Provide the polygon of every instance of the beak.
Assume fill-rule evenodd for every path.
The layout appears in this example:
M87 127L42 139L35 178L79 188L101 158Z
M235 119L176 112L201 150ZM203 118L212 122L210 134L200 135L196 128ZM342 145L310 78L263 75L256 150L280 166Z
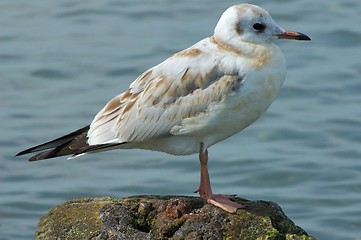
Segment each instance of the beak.
M280 39L285 39L302 40L311 40L307 35L302 33L290 30L285 30L283 33L275 35Z

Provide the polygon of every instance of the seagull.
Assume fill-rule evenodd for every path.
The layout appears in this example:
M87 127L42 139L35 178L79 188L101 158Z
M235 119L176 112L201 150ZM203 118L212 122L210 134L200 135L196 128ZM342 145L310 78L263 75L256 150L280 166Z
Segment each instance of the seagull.
M163 152L174 155L182 155L199 154L200 168L200 185L196 192L208 203L221 208L228 212L233 213L242 206L234 201L234 195L213 194L208 171L208 148L217 143L243 130L254 122L266 111L277 96L285 79L286 67L285 59L281 51L274 43L277 39L310 40L308 36L302 33L284 29L275 22L267 11L258 6L249 4L238 4L230 7L223 13L216 26L213 35L202 40L190 47L171 56L164 61L141 74L129 87L126 91L110 100L100 112L96 115L91 124L56 139L19 152L16 156L37 152L29 161L35 161L69 155L73 158L86 154L118 149L143 149Z

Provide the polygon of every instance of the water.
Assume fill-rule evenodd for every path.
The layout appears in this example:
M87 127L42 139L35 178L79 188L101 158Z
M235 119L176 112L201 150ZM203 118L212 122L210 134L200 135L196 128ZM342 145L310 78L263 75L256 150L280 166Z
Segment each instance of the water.
M124 197L137 194L191 194L198 187L199 171L197 156L176 157L160 153L137 150L117 151L87 156L73 161L62 159L30 163L24 158L12 157L20 150L64 134L89 123L100 108L112 97L123 91L139 74L176 52L211 34L221 13L236 1L155 1L53 1L2 0L0 4L0 115L1 119L0 156L0 239L32 239L40 216L59 203L75 198L103 196ZM281 26L307 33L312 38L312 42L283 41L279 43L288 60L288 75L280 96L263 117L248 129L210 149L210 171L215 192L235 193L244 198L269 200L279 203L288 216L309 233L320 239L361 239L361 78L361 30L357 24L361 22L361 4L357 1L294 1L251 1L266 8Z

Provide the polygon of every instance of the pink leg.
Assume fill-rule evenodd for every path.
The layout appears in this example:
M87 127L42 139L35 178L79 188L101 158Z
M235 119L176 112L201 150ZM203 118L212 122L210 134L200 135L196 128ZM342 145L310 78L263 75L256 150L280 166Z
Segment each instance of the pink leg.
M204 144L202 143L201 142L200 147L199 158L201 167L200 172L200 184L199 189L195 192L198 192L200 196L201 197L207 201L207 203L214 205L223 209L228 212L233 213L239 208L243 206L233 201L234 197L234 196L215 194L215 195L212 193L210 179L208 171L207 162L208 164L208 153L207 149L204 149Z

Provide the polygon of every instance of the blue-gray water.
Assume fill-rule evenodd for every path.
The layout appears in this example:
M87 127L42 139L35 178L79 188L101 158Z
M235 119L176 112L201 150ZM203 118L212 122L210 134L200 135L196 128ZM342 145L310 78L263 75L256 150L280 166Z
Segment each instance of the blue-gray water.
M118 151L86 156L69 162L64 158L32 163L27 162L25 157L17 158L12 157L20 150L64 134L88 124L97 112L109 99L123 91L139 74L171 55L212 34L215 25L222 12L238 1L170 1L163 0L149 1L93 1L1 0L0 5L0 150L0 239L32 239L40 216L59 203L75 198L103 196L124 197L137 194L178 194L192 195L199 182L199 164L196 156L176 157L160 153L136 150ZM301 0L281 1L249 1L267 9L281 26L306 33L312 38L312 42L283 41L279 44L287 58L288 72L286 81L279 97L264 116L256 123L241 133L210 148L210 172L215 192L234 194L253 200L261 199L277 202L289 217L309 233L320 239L361 239L361 27L361 2L355 0L326 1Z

